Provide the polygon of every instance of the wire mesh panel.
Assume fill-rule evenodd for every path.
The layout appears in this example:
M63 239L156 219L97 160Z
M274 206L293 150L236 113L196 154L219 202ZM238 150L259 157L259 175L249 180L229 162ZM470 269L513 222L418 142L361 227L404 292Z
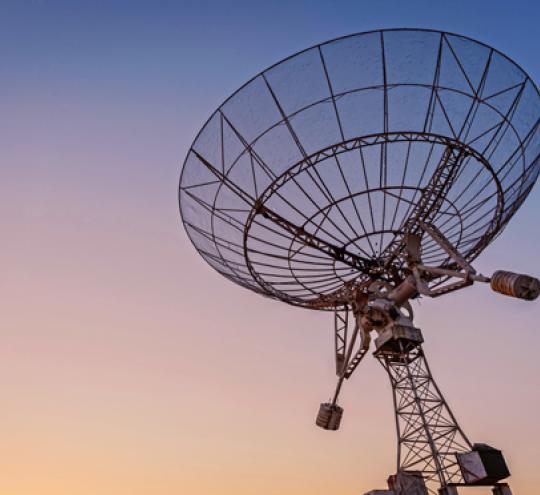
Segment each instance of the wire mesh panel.
M290 303L315 308L321 296L335 293L346 283L380 276L380 267L392 265L391 247L406 228L411 230L421 218L435 225L469 261L476 257L505 226L530 191L540 171L540 98L537 88L524 71L500 52L473 40L452 34L425 30L388 30L358 34L338 39L307 49L263 71L235 93L211 116L195 140L186 159L180 182L180 207L185 228L198 251L216 270L244 287ZM447 253L426 235L422 242L422 261L434 265L446 265ZM444 187L435 188L434 177L445 178ZM430 211L418 212L418 205L431 204Z

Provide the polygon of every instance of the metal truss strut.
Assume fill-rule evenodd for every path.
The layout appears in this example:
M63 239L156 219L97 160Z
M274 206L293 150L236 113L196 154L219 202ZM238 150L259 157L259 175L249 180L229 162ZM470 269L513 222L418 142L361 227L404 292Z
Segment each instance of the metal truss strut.
M404 236L408 234L421 232L420 222L430 223L436 217L445 198L452 186L456 178L458 173L469 154L463 147L448 145L443 152L441 159L429 183L419 199L411 210L406 220L399 230L400 234L395 237L393 241L385 250L389 255L386 265L389 266L396 258L404 248Z
M346 356L349 319L349 310L346 306L345 309L336 309L334 313L335 331L334 335L335 339L335 355L336 373L339 377L341 375Z

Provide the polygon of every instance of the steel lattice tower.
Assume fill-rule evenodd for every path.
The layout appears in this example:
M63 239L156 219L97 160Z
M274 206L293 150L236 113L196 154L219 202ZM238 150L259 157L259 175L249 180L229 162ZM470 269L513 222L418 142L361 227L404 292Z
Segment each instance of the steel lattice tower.
M418 471L423 473L427 484L432 492L436 493L435 486L446 486L451 483L463 483L463 477L455 455L472 450L472 445L460 427L444 398L432 375L421 346L410 349L403 348L400 352L382 352L375 354L390 377L393 393L398 441L398 471Z

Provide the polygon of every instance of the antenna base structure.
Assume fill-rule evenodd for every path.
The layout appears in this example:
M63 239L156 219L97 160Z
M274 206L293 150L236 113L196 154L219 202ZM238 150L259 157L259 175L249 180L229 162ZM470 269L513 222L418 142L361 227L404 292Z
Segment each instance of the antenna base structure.
M394 332L390 335L382 336L384 340L377 348L375 356L387 372L392 386L398 442L398 473L418 472L425 487L437 486L444 487L453 482L463 482L456 454L472 451L472 445L460 427L438 387L431 373L421 345L421 332L417 329L410 338L403 332Z
M511 475L500 451L484 444L472 444L459 425L431 373L422 346L424 341L421 330L414 326L410 300L421 295L436 297L468 286L475 282L490 283L494 291L527 300L535 299L538 295L539 280L528 276L498 270L492 278L481 275L453 248L441 232L432 225L421 222L422 234L407 234L402 241L403 245L396 247L407 266L408 277L396 287L386 282L377 281L350 289L350 307L335 309L336 370L339 378L332 403L322 403L315 423L323 429L338 430L344 410L337 403L344 380L350 377L369 350L371 341L370 332L377 331L374 356L387 372L392 387L398 445L397 462L397 473L388 479L389 489L370 493L394 495L457 495L458 486L492 486L494 494L512 495L509 486L501 481ZM450 260L447 266L456 268L432 268L421 263L418 248L421 236L427 234L447 252ZM354 328L349 339L349 313L354 317ZM429 287L439 277L445 277L445 283L437 283L435 288ZM450 278L459 279L453 283Z

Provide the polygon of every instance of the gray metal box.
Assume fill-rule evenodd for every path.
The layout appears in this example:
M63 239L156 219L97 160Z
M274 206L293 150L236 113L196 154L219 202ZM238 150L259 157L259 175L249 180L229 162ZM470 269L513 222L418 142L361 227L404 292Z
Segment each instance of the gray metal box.
M395 475L390 476L388 479L388 485L391 490L400 495L429 495L421 472L413 471L407 472L400 472Z
M339 406L328 403L321 403L319 411L316 420L316 425L326 430L338 430L340 425L343 413L343 409Z
M511 476L501 451L493 448L485 444L474 444L471 452L455 454L457 458L465 483L472 485L482 485L487 486L496 484L498 481Z
M412 344L415 346L422 344L423 340L421 330L412 326L408 326L395 324L383 331L375 341L376 347L376 352L382 352L386 351L395 352L399 352L400 348L399 343L402 342L408 345Z

